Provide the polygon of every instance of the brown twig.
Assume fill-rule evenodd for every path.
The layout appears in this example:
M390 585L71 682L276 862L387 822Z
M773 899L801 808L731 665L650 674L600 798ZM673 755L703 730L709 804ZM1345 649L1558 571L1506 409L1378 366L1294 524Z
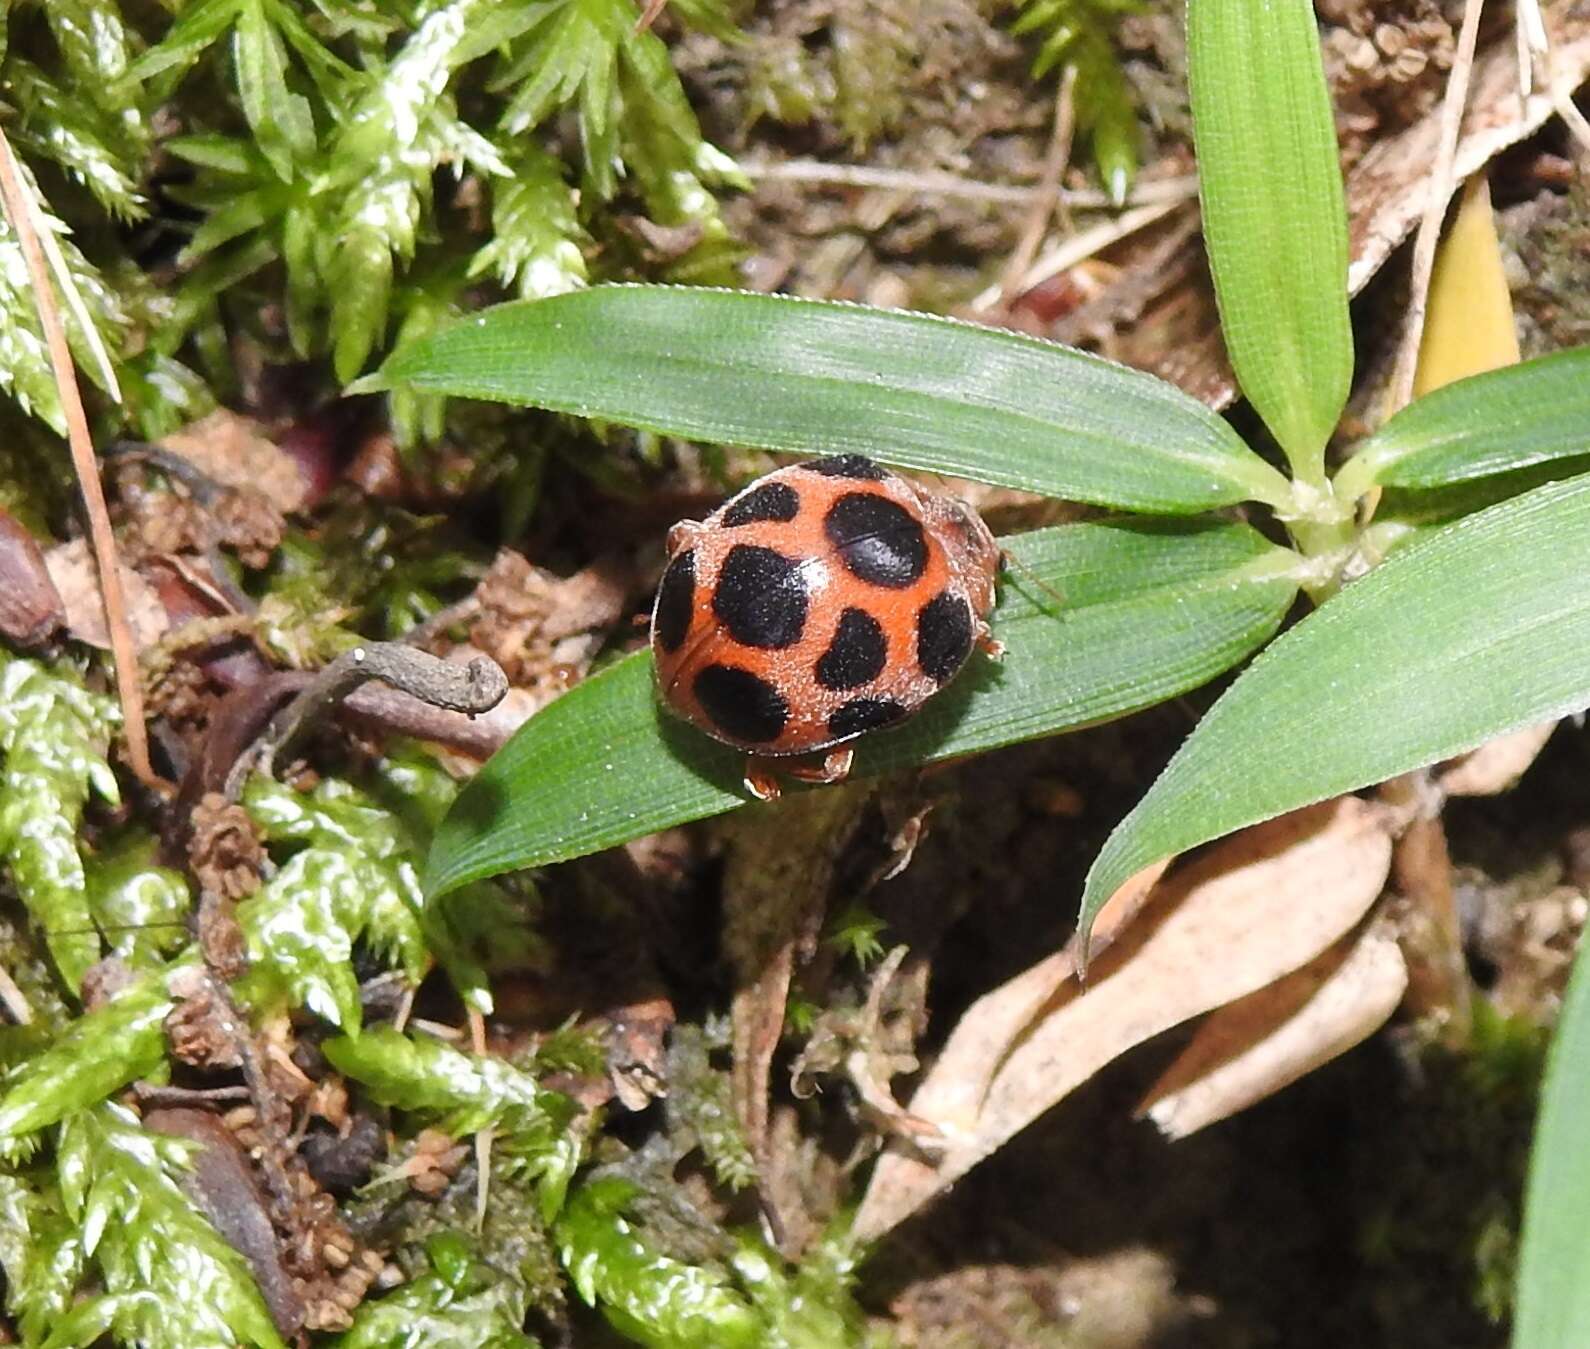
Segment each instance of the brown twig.
M1046 195L1042 186L989 183L942 171L901 169L810 160L788 160L771 163L752 161L739 163L740 168L751 180L802 183L820 186L892 189L913 194L950 197L1003 204L1025 205ZM1197 196L1197 183L1195 175L1138 182L1125 203L1134 206L1170 200L1180 202ZM1061 189L1057 195L1062 204L1076 208L1114 210L1116 203L1103 190L1085 189Z
M116 544L73 363L34 219L29 194L5 133L0 128L0 201L18 236L47 345L67 429L67 439L84 502L105 605L118 692L124 720L129 765L140 782L166 795L173 787L156 773L150 760L136 648L129 621Z
M1019 290L1025 291L1095 255L1187 204L1192 197L1175 197L1130 210L1062 240L1032 264L1020 280ZM1000 302L1003 292L1002 285L995 283L978 294L969 305L973 312L987 311Z
M1057 92L1053 128L1039 183L1039 195L1032 204L1021 235L1001 274L1002 304L1007 310L1022 293L1022 281L1036 257L1051 218L1057 210L1065 211L1060 192L1062 175L1070 158L1075 121L1073 96L1076 69L1068 65Z
M635 35L639 35L647 31L661 14L668 0L648 0L643 11L634 24L632 31Z
M226 796L235 801L249 770L257 763L269 774L277 760L305 734L312 724L366 682L377 679L434 707L473 716L489 711L507 694L508 682L501 669L489 657L477 656L464 666L448 662L396 641L365 644L346 652L322 670L273 719L250 751L239 756L228 777Z

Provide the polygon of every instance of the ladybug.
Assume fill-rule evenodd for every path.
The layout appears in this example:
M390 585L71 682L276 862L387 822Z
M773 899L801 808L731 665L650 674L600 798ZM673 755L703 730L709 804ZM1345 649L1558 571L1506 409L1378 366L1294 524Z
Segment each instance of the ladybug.
M710 736L748 752L746 787L764 801L779 794L771 760L822 753L821 763L785 765L791 777L833 783L847 777L858 735L905 720L959 672L975 644L996 658L1003 651L987 628L1002 554L987 526L969 506L893 473L857 453L780 468L750 484L704 521L675 524L652 614L651 637L660 695L667 706Z

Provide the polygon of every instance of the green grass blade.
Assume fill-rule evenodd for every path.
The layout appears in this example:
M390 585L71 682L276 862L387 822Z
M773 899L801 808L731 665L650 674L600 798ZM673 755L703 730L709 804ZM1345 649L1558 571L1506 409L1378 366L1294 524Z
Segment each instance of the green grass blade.
M1238 381L1300 476L1317 483L1322 477L1323 448L1345 405L1354 361L1345 282L1348 256L1343 194L1331 106L1323 75L1314 9L1308 0L1190 0L1188 7L1189 75L1204 229L1227 347Z
M1590 452L1590 347L1578 347L1463 379L1425 395L1384 423L1342 470L1338 482L1343 494L1356 496L1372 485L1427 489L1487 477Z
M397 352L380 371L375 388L405 384L437 392L537 406L699 440L805 453L861 452L893 465L966 477L1057 497L1149 512L1191 513L1252 498L1282 503L1288 487L1217 415L1163 381L1069 348L1016 334L925 315L706 288L608 286L493 309Z
M1590 1209L1590 1149L1585 1146L1585 1127L1590 1118L1590 963L1581 947L1548 1058L1525 1198L1512 1349L1575 1349L1590 1341L1590 1244L1585 1241L1585 1215Z
M1590 707L1590 475L1548 484L1406 545L1375 570L1320 607L1263 652L1211 709L1140 803L1113 833L1090 871L1082 907L1084 926L1121 882L1145 865L1279 814L1450 757L1502 732Z
M1062 526L1005 541L1020 566L1065 597L1062 606L1021 569L1006 573L992 627L1008 651L999 665L975 654L968 669L907 726L859 741L855 772L861 775L967 753L1097 722L1171 697L1234 665L1272 635L1295 595L1294 557L1245 526L1208 521L1142 520ZM531 719L463 791L436 836L428 866L427 891L434 894L506 870L556 862L745 804L742 756L661 711L655 698L650 655L638 653L589 679Z

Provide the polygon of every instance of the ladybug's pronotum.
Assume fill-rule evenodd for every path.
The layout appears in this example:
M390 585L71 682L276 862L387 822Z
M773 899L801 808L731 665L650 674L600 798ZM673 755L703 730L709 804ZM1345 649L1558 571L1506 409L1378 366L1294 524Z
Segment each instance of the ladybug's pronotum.
M822 752L821 763L784 765L789 775L809 781L838 782L848 774L856 736L907 718L958 673L975 644L998 656L985 619L993 606L1001 552L983 521L968 507L852 454L785 467L752 483L704 521L674 525L653 612L651 636L661 697L670 708L714 738L747 751L746 786L763 800L779 794L771 760Z

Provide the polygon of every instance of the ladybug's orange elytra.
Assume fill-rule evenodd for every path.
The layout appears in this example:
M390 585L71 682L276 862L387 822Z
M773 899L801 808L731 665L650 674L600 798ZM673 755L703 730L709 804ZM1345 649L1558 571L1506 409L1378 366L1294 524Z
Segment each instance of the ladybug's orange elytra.
M785 467L755 481L703 522L681 522L670 531L666 564L653 610L651 637L660 694L668 707L716 739L748 751L747 786L761 798L778 795L768 760L825 752L821 766L782 765L792 777L837 782L849 771L852 741L867 731L903 721L957 674L975 644L998 655L985 621L994 601L1001 552L983 521L968 506L852 454Z

